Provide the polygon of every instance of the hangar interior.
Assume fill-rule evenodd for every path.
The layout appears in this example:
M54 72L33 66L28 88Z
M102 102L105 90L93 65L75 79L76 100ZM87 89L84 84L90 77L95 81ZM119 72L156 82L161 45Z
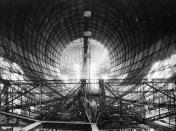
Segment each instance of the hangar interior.
M0 3L0 130L5 131L86 131L172 131L176 130L176 1L172 0L1 0Z

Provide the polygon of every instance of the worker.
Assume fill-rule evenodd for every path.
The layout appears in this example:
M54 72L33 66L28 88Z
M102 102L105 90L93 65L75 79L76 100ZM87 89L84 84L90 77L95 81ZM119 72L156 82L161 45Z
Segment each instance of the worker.
M89 103L87 104L89 109L90 109L91 114L93 119L95 119L97 111L97 104L95 100L91 97L90 100L87 100L85 101Z

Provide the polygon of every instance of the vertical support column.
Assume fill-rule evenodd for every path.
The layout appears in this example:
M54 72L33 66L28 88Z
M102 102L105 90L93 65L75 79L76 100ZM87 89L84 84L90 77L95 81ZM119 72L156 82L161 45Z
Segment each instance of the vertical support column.
M14 108L13 110L14 103L14 99L13 101L14 97L13 99L14 95L14 93L13 95L14 91L12 87L11 90L11 113L13 113ZM13 123L14 119L14 118L11 118ZM12 129L13 131L13 126Z
M4 86L4 84L2 83L0 83L0 110L1 108L1 99L2 93Z
M120 108L119 114L120 112L119 116L120 114L120 120L122 117L122 101L120 100L119 102Z
M9 110L9 89L10 83L6 82L4 85L4 87L5 93L4 91L5 99L5 112L7 112L8 114ZM6 123L8 123L9 119L9 117L7 115Z
M83 55L84 53L83 67L84 75L86 75L82 78L89 78L88 75L90 76L90 70L89 68L89 73L88 70L89 67L90 69L90 65L87 64L90 63L90 59L87 58L90 58L89 49L88 51L89 46L89 42L88 39L91 35L91 32L89 30L89 20L91 17L91 11L89 9L89 5L88 7L89 1L84 0L83 2L84 16L84 44L83 42L84 46L84 50Z
M99 110L96 111L99 112L99 113L96 119L96 121L97 123L102 112L104 112L105 106L105 91L104 84L104 80L99 80L99 87L100 91L99 104Z
M40 86L40 112L42 115L42 83Z
M145 92L145 85L143 83L141 90L142 88L142 97L143 101L146 101ZM146 112L144 110L143 115L143 117L146 118ZM145 103L143 107L145 109L146 108L145 105ZM149 111L150 113L150 108Z
M13 101L14 97L14 92L13 87L11 91L12 95L11 93L12 105L12 109L11 107L12 110L12 114L14 109L13 110L14 103L14 99Z
M30 104L29 105L28 109L29 115L30 117L31 113L31 105L30 105L32 102L32 100L30 99L28 100Z
M160 106L159 107L159 117L161 113L160 110L161 112L160 107ZM161 101L160 103L160 97L159 99L159 105L160 105Z
M1 98L2 92L4 85L5 84L0 83L0 111L1 109ZM1 124L0 126L0 131L1 129Z
M172 109L172 106L173 102L172 104L172 99L169 97L169 110L170 108L169 113ZM169 91L169 95L170 96L173 94L171 93L173 92ZM170 124L170 123L171 119L170 121L171 118L169 116L169 126ZM168 96L167 95L167 97L168 97ZM174 102L174 99L173 100Z
M5 87L5 94L4 92L5 96L5 111L8 112L8 94L9 96L8 91L8 85L6 83L4 89Z
M172 102L171 108L175 109L173 110L176 111L176 106L175 108L176 104L175 106L176 102L175 104L175 95L174 91L175 93L175 89L174 87L171 93L172 94L174 98ZM175 127L176 125L176 120L175 121ZM175 117L176 118L176 114ZM170 120L170 117L169 118ZM176 130L176 127L175 128Z
M90 101L88 100L87 99L86 86L87 85L86 80L87 79L82 79L81 81L82 85L82 89L80 93L81 95L82 93L81 97L82 95L84 96L82 97L81 98L83 106L84 106L85 112L86 115L89 122L92 123L92 117L90 109L87 103Z
M20 100L22 106L23 103L23 95L22 95L21 95ZM22 90L22 88L20 88L20 93L22 94L23 93ZM23 107L22 109L21 107L21 115L22 113Z
M88 43L89 44L88 40L88 36L86 31L88 31L87 22L88 18L85 17L84 20L84 41L83 45L84 49L83 54L84 54L83 67L83 78L88 79L88 71L87 73L88 69L87 71L88 67L88 45L89 47Z
M99 82L99 86L101 90L101 96L100 109L101 111L104 110L105 106L105 91L104 84L104 80L100 80Z
M170 95L169 92L169 88L167 87L167 97L166 95L167 101L167 109L169 113L170 111L171 103L170 102L170 98L168 96ZM169 118L169 126L170 124L170 116Z

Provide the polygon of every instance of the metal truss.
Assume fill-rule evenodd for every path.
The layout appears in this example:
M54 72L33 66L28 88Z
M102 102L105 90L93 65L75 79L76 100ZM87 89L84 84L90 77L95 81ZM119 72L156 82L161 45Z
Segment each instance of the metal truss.
M39 0L35 1L32 0L25 0L19 1L9 0L6 2L0 0L0 56L7 60L10 64L17 63L23 72L15 71L11 68L4 67L0 67L0 71L8 71L23 76L24 80L18 81L0 79L0 83L4 85L0 91L0 111L8 114L3 114L4 119L7 123L14 120L12 118L18 119L12 115L16 113L25 117L31 117L31 119L62 120L72 121L76 120L84 121L88 121L89 112L82 103L84 96L79 94L80 90L89 84L98 84L101 89L101 93L97 94L88 93L99 103L99 109L95 118L95 122L102 128L122 128L126 127L137 128L139 124L144 123L154 128L161 127L153 122L165 119L171 127L176 119L173 113L175 110L175 87L169 88L168 84L175 84L175 78L167 79L159 79L151 80L145 79L147 74L151 68L153 63L165 60L174 54L176 48L175 46L176 14L175 1L147 0L137 0L133 1L115 0L72 0L68 1L64 0ZM65 70L60 60L62 52L69 43L76 39L81 38L85 30L91 31L91 38L100 42L106 47L109 52L111 66L110 77L115 79L104 81L98 80L94 83L82 82L77 83L73 82L68 83L61 81L60 70ZM84 11L92 11L91 19L85 22L85 18L83 17ZM174 65L169 66L163 66L151 71L169 69L175 69ZM20 119L16 121L21 121L21 117Z
M111 80L107 81L101 80L96 80L98 82L90 83L86 80L82 80L78 83L64 83L60 81L33 81L35 82L27 81L14 81L0 80L5 85L1 90L1 101L0 112L1 116L5 116L3 121L11 125L11 121L16 121L19 125L21 121L27 122L40 120L53 121L76 121L80 120L88 123L93 122L97 123L97 126L101 129L107 128L102 125L106 125L109 128L115 128L121 123L120 129L127 126L130 128L139 128L138 124L144 124L153 128L154 127L157 129L161 128L159 124L157 127L155 121L161 121L164 119L168 119L168 125L172 128L175 121L175 93L176 89L174 80L156 79L158 80L146 81L144 82L143 80L131 81L125 83L120 80ZM96 116L92 118L91 114L90 109L86 107L85 102L85 92L86 86L92 84L98 84L100 89L98 94L87 93L87 97L92 97L99 104ZM58 95L56 98L49 96L56 93L50 90L51 86L54 82L61 86L74 85L68 92L67 94ZM128 85L133 85L126 91L120 90ZM167 84L173 84L173 88L167 88ZM41 88L50 85L50 88ZM135 82L135 87L131 82ZM154 114L150 112L156 112ZM167 130L169 129L165 127Z

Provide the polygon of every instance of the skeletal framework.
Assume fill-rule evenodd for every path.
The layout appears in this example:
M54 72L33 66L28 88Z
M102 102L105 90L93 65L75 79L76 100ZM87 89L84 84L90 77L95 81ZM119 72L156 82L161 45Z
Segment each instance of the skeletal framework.
M28 128L28 125L32 124L30 127L42 125L45 128L51 129L53 126L56 129L90 130L90 126L96 126L100 129L118 129L135 128L144 129L151 128L165 130L175 130L176 126L176 107L175 103L176 87L176 46L175 42L176 38L176 1L172 0L34 0L9 0L5 1L0 1L0 100L0 128L10 126L14 127L19 126ZM84 77L77 79L71 78L65 81L63 72L70 76L74 72L66 69L66 60L61 56L66 55L64 58L69 58L70 65L80 58L83 58L83 72L81 75L85 76L87 67L84 63L88 63L90 56L88 47L90 39L99 42L108 51L109 67L96 73L102 76L104 72L108 74L108 78L98 78L94 80ZM83 50L82 56L74 57L73 52ZM91 92L90 87L96 85L98 92ZM83 45L75 44L75 40L83 40ZM64 53L68 46L69 53ZM100 60L102 56L97 55ZM72 50L76 48L80 50ZM69 46L71 42L73 45Z
M59 81L36 81L35 83L30 81L16 81L0 80L4 85L1 91L1 109L0 114L5 118L1 125L14 125L22 124L21 122L29 123L37 121L62 121L69 125L67 127L59 125L57 128L61 128L66 129L73 128L69 122L75 121L81 121L86 123L78 123L78 125L92 123L96 123L100 129L104 129L115 128L119 127L119 129L126 127L131 128L144 128L140 125L146 125L152 128L158 129L163 128L166 130L174 130L173 122L175 119L174 115L176 114L175 95L176 86L175 85L175 81L172 77L172 79L153 79L152 81L142 80L144 79L129 80L124 83L122 79L104 80L98 80L94 83L90 83L86 80L82 80L78 83L66 83ZM100 89L99 93L95 94L87 92L86 97L91 97L96 100L98 104L98 108L96 112L96 115L92 116L89 108L85 106L85 101L86 86L91 84L98 84ZM62 95L58 98L52 98L45 97L51 93L56 93L54 92L48 92L44 89L50 86L51 89L57 86L66 85L70 84L74 85L74 88L70 89L66 95ZM168 118L169 122L166 124L170 125L170 128L157 124L156 121L162 121L166 123ZM129 84L133 86L127 90L122 91L118 91L123 88ZM52 125L47 124L43 124L44 127L48 128ZM166 88L168 84L172 84L172 88ZM16 99L20 100L20 103L15 103ZM153 115L152 114L153 111L158 112ZM16 110L20 110L20 112L15 112ZM75 129L80 128L74 127ZM151 115L146 115L151 113Z

